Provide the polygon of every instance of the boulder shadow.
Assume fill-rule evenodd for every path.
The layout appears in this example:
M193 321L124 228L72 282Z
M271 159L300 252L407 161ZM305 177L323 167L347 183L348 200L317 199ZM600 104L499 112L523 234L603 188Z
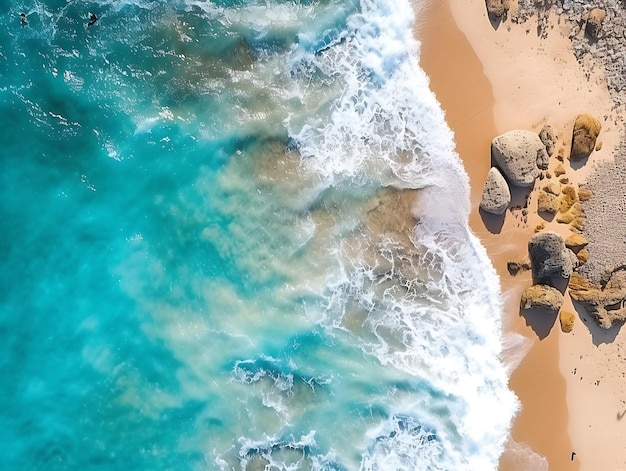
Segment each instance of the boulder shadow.
M566 291L569 284L569 278L563 278L559 276L555 276L536 279L533 274L533 284L535 285L540 284L550 286L560 291L562 295L565 295L565 291Z
M526 309L520 308L520 315L526 320L526 325L532 329L540 340L545 339L550 333L558 317L558 313L549 313L544 310L536 309Z
M506 212L501 215L496 215L485 211L481 208L479 208L479 213L484 225L490 233L495 234L500 234L503 226Z
M520 187L513 185L509 185L511 196L511 200L510 207L514 207L527 208L530 195L534 187Z
M556 216L556 213L552 213L545 211L538 211L537 214L540 217L545 221L548 222L552 222Z
M589 159L590 155L589 155L573 160L571 158L569 159L572 170L578 170L585 166L587 163Z
M579 318L587 328L591 334L593 343L596 347L602 344L608 344L613 342L619 333L625 321L618 322L608 329L600 327L594 317L590 315L584 307L575 301L572 301L575 310Z
M488 12L488 16L491 26L496 32L504 20L503 16L500 16L494 15Z

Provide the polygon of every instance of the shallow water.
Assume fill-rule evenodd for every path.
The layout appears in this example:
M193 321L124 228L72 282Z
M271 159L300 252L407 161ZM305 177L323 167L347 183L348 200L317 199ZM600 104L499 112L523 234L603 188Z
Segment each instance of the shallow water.
M443 469L495 469L516 406L501 360L499 283L486 255L468 229L468 183L440 109L417 62L418 47L411 37L412 9L405 1L185 1L35 2L32 8L1 2L9 14L0 19L0 112L3 116L0 183L1 218L0 327L3 333L2 360L1 460L8 469ZM100 16L97 24L86 28L89 10ZM18 25L21 10L28 14L28 26Z

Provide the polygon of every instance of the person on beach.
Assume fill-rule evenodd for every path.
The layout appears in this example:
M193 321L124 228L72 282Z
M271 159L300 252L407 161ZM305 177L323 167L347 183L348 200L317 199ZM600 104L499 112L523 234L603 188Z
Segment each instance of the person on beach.
M92 26L98 19L98 17L93 13L89 12L89 17L90 19L88 23L87 24L88 27Z
M28 21L27 20L26 14L23 12L21 13L20 14L20 21L22 26L23 26L27 25Z

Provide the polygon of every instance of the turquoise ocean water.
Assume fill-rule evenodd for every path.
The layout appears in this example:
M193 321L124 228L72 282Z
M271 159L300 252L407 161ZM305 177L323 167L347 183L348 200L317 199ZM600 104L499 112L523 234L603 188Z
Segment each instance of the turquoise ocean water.
M517 405L501 360L499 283L483 248L468 230L468 180L454 151L453 136L418 64L418 45L411 36L414 14L407 0L202 0L0 1L0 190L1 468L9 470L495 470ZM90 10L100 18L91 28L86 26ZM27 13L28 25L20 26L21 11Z

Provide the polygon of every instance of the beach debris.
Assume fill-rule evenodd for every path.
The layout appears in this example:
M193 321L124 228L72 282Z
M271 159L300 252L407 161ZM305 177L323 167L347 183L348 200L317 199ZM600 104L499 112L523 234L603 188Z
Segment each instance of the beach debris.
M601 123L594 117L588 114L582 114L578 115L574 124L572 142L572 146L570 154L570 160L575 161L579 161L588 157L593 151L595 149L596 141L601 129Z
M566 333L570 333L573 329L576 317L574 314L568 311L561 311L559 315L559 319L562 332Z
M511 185L522 187L532 187L541 170L547 170L549 158L544 145L536 132L521 130L513 130L500 135L493 139L491 146L492 159L501 170Z
M557 137L551 125L544 125L539 133L539 137L543 144L545 145L548 156L552 156L555 150L555 146L557 139Z
M577 259L574 253L566 247L563 239L559 234L549 231L545 231L534 234L529 241L528 248L534 280L539 283L549 283L551 278L559 278L566 279L570 277Z
M551 286L543 284L536 284L526 288L522 294L520 305L521 309L527 310L532 309L540 310L552 314L557 314L561 308L563 303L563 295L559 290Z
M572 299L582 305L603 329L608 329L615 324L626 321L626 272L623 268L613 272L609 280L604 287L596 285L577 273L573 273L569 283L569 292Z
M491 167L484 185L480 205L481 209L491 214L500 215L504 214L511 201L511 194L506 180L499 170L495 167Z

